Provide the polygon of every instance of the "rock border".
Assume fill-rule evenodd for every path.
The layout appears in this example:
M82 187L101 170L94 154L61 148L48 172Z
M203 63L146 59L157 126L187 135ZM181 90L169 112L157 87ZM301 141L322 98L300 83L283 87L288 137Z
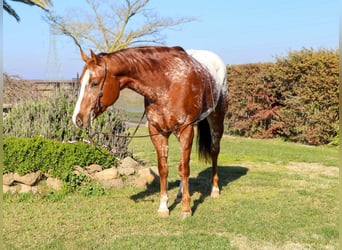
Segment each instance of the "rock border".
M93 164L83 168L80 166L75 166L73 173L79 175L83 174L90 177L91 180L102 185L105 189L113 189L122 188L126 186L133 186L139 188L147 188L148 184L159 181L158 167L145 167L130 157L126 157L120 161L119 167L113 167L106 169L102 169L101 165ZM37 193L44 192L44 185L49 190L60 191L64 184L62 180L53 177L48 173L42 173L41 170L21 176L16 173L8 173L3 175L3 193L9 193L13 194L18 193L29 193L27 192Z

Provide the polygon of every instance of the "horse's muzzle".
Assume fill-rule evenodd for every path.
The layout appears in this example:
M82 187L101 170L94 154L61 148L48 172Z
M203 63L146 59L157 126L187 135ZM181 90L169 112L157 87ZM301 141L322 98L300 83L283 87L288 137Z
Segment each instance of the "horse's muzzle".
M80 128L84 127L83 126L83 122L81 118L80 119L79 115L77 115L75 121L75 125Z
M92 110L90 114L85 116L78 114L73 118L73 121L75 125L79 128L85 128L92 125L93 120L96 118L96 115Z

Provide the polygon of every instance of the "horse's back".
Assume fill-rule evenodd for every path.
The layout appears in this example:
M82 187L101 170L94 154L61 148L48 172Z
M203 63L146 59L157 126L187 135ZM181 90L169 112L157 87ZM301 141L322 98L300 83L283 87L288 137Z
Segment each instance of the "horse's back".
M210 51L206 50L194 50L190 49L192 50L187 50L185 51L203 65L206 66L215 80L217 87L222 90L222 89L226 88L226 77L227 75L226 66L222 59L216 54Z

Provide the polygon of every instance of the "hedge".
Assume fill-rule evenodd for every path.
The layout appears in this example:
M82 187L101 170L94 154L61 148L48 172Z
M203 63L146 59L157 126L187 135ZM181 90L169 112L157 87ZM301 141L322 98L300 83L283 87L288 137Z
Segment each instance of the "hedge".
M339 50L327 50L323 49L316 51L312 49L303 49L299 51L292 51L285 57L278 57L276 63L267 63L249 64L228 66L228 75L229 99L227 119L228 125L227 130L229 134L258 138L264 138L281 137L287 140L312 145L319 145L331 143L338 134L339 116L339 91L338 87L339 75Z
M63 180L73 171L76 165L83 167L85 167L91 164L98 164L105 168L117 165L117 161L114 155L103 148L94 147L93 145L80 142L72 143L65 143L40 137L26 138L9 137L4 138L3 147L4 156L3 167L3 173L14 172L22 175L40 170L44 173L48 173Z

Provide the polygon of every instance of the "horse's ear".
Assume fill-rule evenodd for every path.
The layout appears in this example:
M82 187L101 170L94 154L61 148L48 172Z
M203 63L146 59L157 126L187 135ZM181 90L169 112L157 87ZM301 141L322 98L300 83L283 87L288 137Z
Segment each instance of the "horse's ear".
M81 56L84 62L88 63L91 59L84 53L82 49L80 49Z
M91 50L90 49L91 59L96 63L94 64L98 64L98 59L95 53Z

